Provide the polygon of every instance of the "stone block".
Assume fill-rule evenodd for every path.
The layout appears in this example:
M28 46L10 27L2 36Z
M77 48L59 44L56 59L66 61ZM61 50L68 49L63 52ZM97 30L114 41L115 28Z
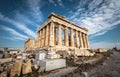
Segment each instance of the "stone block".
M0 58L0 63L5 63L10 62L14 59L10 58L2 58L1 60Z
M91 51L84 49L80 49L82 50L76 50L74 54L77 56L94 56L95 54L95 52L89 52Z
M97 51L98 52L107 52L107 49L102 48L98 48Z
M44 53L36 53L35 58L37 60L42 60L46 58L46 54Z
M24 61L27 57L27 54L25 53L22 54L22 58Z
M22 64L22 60L17 60L19 61L16 61L13 65L11 69L10 76L12 77L17 75L18 77L20 75L21 71Z
M47 58L50 59L56 59L60 58L60 55L58 54L55 54L51 55L47 55Z
M65 67L66 67L66 60L64 59L55 59L49 60L51 59L47 59L45 60L41 60L40 62L40 66L45 68L45 71L48 71L60 68Z
M27 60L26 63L23 63L22 70L22 74L26 74L32 72L32 68L30 67L32 67L31 60Z

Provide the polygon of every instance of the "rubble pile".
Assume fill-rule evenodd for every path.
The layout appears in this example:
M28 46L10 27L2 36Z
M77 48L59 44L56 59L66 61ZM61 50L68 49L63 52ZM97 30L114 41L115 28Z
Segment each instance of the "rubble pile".
M0 77L4 77L11 76L9 77L22 76L34 76L32 77L37 76L43 76L43 74L47 76L48 75L52 73L53 74L58 72L58 69L60 72L60 70L74 67L78 68L82 68L78 66L83 66L81 65L85 64L86 68L85 66L86 70L89 65L86 65L87 64L91 64L99 61L102 57L98 57L98 55L93 51L95 50L87 49L75 49L73 50L64 51L62 50L57 52L55 51L47 51L43 50L42 52L42 50L37 52L27 53L19 53L9 54L11 56L7 56L8 54L4 54L4 58L0 59ZM107 55L107 53L106 51L103 55L103 56ZM104 51L99 49L99 51L103 52ZM79 71L80 73L80 70Z

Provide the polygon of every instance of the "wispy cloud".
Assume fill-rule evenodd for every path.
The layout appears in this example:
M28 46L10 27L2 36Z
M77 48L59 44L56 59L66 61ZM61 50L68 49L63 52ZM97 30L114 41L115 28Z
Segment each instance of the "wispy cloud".
M29 37L18 32L14 29L7 27L2 25L2 29L6 31L11 34L12 34L12 37L10 39L12 38L13 40L17 39L18 40L25 40Z
M57 5L64 7L62 0L49 0L50 3L54 4L54 6L58 6Z
M9 18L4 16L4 15L0 13L0 20L2 20L9 23L13 24L14 26L22 31L28 35L34 38L36 37L36 33L34 32L25 25L23 24L18 23L18 22L13 20Z
M43 15L41 9L40 11L42 3L41 0L27 0L27 4L30 10L29 12L30 12L33 17L34 18L35 18L37 22L38 22L42 21Z
M21 23L25 23L25 24L29 25L29 24L35 27L36 28L40 26L36 23L32 21L34 20L32 20L28 17L26 17L28 16L21 13L18 11L16 11L15 14L15 16L14 16L16 20L17 20Z
M85 1L81 0L80 1L79 5L75 8L78 9L74 12L70 12L70 16L67 18L69 19L77 24L81 25L87 28L88 28L89 32L89 35L95 35L97 36L102 35L109 31L109 30L114 29L116 25L120 24L120 4L119 6L120 0L83 0Z
M61 0L58 0L59 5L63 7L64 7L64 6Z

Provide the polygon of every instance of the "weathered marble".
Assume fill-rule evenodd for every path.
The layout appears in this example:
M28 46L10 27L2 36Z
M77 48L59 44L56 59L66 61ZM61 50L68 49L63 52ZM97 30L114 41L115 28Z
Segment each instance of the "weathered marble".
M58 15L54 13L51 13L50 16L49 16L47 21L39 28L37 37L36 37L35 41L31 41L33 40L29 38L25 43L24 51L26 51L24 52L34 49L32 50L37 49L44 49L44 48L48 50L52 50L50 51L55 50L53 51L60 50L66 50L78 48L85 49L89 49L90 47L89 48L88 33L87 35L88 31L87 29L80 26L76 25L65 19L65 17Z

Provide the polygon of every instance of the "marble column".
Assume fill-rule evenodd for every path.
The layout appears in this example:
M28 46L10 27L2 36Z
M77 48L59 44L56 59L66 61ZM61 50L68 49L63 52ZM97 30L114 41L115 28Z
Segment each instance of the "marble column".
M39 30L39 46L37 47L40 47L40 39L41 35L40 37L41 34Z
M70 29L71 33L70 31L71 34L70 35L71 40L70 38L71 42L71 46L74 47L74 36L73 29Z
M54 23L55 22L51 21L50 26L50 39L49 44L50 46L54 46Z
M80 40L80 48L83 48L83 37L81 32L79 32Z
M43 47L43 37L44 39L43 29L41 29L41 47Z
M86 40L84 32L83 35L83 43L84 41L83 45L84 43L84 48L86 48Z
M76 33L75 32L76 36L75 34L76 42L76 46L78 49L79 45L79 40L78 35L78 31L75 31Z
M58 27L54 26L54 44L55 46L57 42L56 41L56 28Z
M86 33L86 38L87 48L89 48L89 46L88 35Z
M69 42L68 37L68 29L65 25L65 46L69 46L69 43L68 40Z
M40 47L42 47L42 30L40 30Z
M46 33L45 37L46 35L45 40L45 46L49 45L48 44L48 28L49 26L47 24L46 29Z
M61 26L62 25L58 24L58 45L62 45L62 37Z
M43 46L45 46L45 38L46 32L45 34L46 30L45 32L45 26L43 29Z

